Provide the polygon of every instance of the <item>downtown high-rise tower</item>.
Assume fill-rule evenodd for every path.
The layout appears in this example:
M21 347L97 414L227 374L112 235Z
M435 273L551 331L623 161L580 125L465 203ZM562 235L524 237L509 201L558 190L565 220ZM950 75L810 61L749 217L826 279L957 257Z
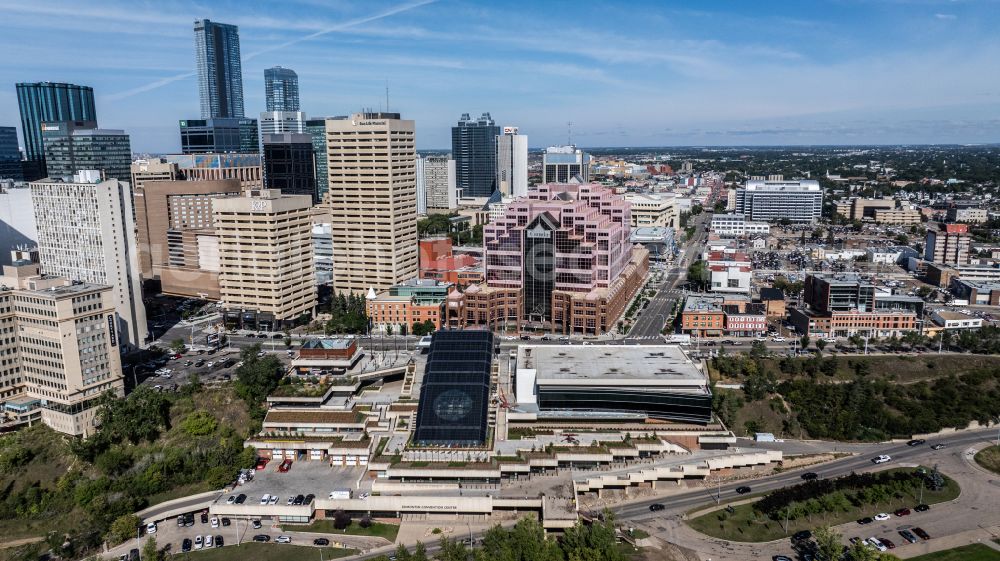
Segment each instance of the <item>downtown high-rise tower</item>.
M202 119L227 118L244 118L243 88L238 26L218 23L205 19L195 21L194 26L196 61Z
M490 197L496 189L497 159L497 137L502 131L488 113L483 113L479 119L473 121L469 114L463 114L456 126L452 127L452 152L456 170L456 184L462 197Z

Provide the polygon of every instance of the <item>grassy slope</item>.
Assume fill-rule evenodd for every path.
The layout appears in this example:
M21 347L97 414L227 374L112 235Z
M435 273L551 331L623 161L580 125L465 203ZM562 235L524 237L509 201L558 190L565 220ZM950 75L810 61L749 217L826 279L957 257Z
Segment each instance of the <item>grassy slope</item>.
M689 520L688 524L697 531L711 536L734 541L747 542L761 542L774 540L789 536L800 530L810 530L823 525L835 526L881 512L890 512L903 507L913 507L917 502L917 494L899 499L894 499L887 504L871 505L846 511L815 516L810 519L789 520L787 533L783 528L783 521L775 521L755 512L751 503L734 507L735 513L725 515L725 520L720 520L725 511L717 511ZM924 490L923 499L926 504L933 504L949 501L957 497L960 491L959 486L951 478L946 478L947 486L941 491L935 492ZM909 516L916 519L933 513L933 509L928 514L914 513Z
M381 523L373 523L369 528L362 528L356 520L352 521L346 530L338 530L334 528L332 520L316 520L312 524L306 525L295 525L287 524L282 527L291 531L296 531L348 535L358 535L382 537L394 543L399 530L399 525Z
M995 473L1000 474L1000 446L995 445L985 448L975 455L975 461L981 466Z
M71 469L77 470L87 478L99 476L98 469L77 459L70 451L67 437L50 429L43 424L38 425L0 438L0 451L6 442L16 440L26 445L35 452L35 457L15 473L0 473L0 489L4 489L13 481L13 492L38 482L42 488L54 488L58 483L59 479ZM244 432L250 421L244 402L237 397L230 387L225 386L221 388L205 389L189 399L181 398L171 408L171 429L153 443L139 446L133 449L153 453L165 445L190 446L191 438L179 428L180 421L193 411L210 411L220 420L220 428L224 425L232 426L238 432ZM79 509L75 509L55 516L42 517L35 519L18 519L0 520L0 535L6 540L43 536L51 529L67 530L75 527L76 523L87 514ZM182 496L209 490L202 482L177 487L150 497L150 505Z
M177 554L169 558L174 559L197 561L317 561L320 557L321 550L323 559L334 559L348 556L358 552L352 549L332 548L320 548L308 546L299 546L288 544L274 544L246 543L236 546L228 546L220 548Z
M957 548L924 555L911 558L911 561L1000 561L1000 552L985 545L981 544L973 544Z
M987 367L994 368L1000 367L1000 356L963 354L948 354L940 355L928 353L919 356L905 355L876 355L862 356L858 355L842 356L838 354L838 369L833 377L821 376L817 378L826 381L848 381L854 379L855 375L851 363L859 361L869 362L871 373L869 379L883 378L903 383L910 383L952 374L957 375ZM764 360L765 366L776 374L779 380L790 379L789 375L781 373L778 367L780 359L769 358ZM718 373L710 367L710 372L714 380L718 380ZM725 383L738 383L738 380L721 380ZM828 352L824 352L824 358L832 355Z

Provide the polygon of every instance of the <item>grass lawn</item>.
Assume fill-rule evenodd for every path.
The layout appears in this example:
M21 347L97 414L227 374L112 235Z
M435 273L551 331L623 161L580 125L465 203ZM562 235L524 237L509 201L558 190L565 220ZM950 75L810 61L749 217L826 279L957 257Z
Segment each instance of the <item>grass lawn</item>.
M972 544L970 545L911 558L911 561L1000 561L1000 552L985 545L981 544Z
M1000 446L995 445L983 449L975 455L975 461L981 466L995 473L1000 474Z
M822 525L834 526L855 520L881 512L890 512L903 507L912 507L917 504L917 492L910 495L905 495L900 499L892 499L888 504L870 505L796 520L789 520L787 533L783 527L783 521L776 521L754 511L753 503L735 506L733 514L728 514L723 511L715 511L687 521L693 529L713 537L742 542L762 542L780 539L801 530L811 530ZM933 504L952 500L960 494L959 485L946 476L946 487L940 491L934 492L924 489L923 499L926 504Z
M310 532L319 533L370 536L382 537L394 543L399 530L399 525L375 522L367 528L363 528L359 525L357 520L352 520L351 524L344 530L338 530L334 528L333 520L317 520L308 525L296 525L288 524L282 525L282 528L292 531Z
M206 550L190 552L169 556L173 559L200 561L242 561L246 560L259 561L318 561L322 550L322 559L334 559L356 554L358 550L343 548L323 548L285 544L261 543L246 543L236 546L228 546Z

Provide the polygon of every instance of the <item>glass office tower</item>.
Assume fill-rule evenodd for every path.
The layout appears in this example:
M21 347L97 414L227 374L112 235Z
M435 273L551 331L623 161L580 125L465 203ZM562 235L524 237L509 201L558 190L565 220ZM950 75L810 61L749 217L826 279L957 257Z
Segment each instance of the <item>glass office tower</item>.
M278 66L264 70L265 82L266 111L284 111L295 112L300 111L298 78L296 73L292 70Z
M452 152L456 170L456 184L462 197L489 197L496 188L496 171L497 167L496 138L502 132L488 113L483 113L479 120L472 120L469 114L463 114L457 125L452 128Z
M17 83L16 88L21 121L25 155L26 160L38 162L37 168L41 176L45 176L44 157L44 146L42 138L42 122L96 121L96 112L92 87L65 83L40 82L38 83ZM27 177L28 181L41 177Z

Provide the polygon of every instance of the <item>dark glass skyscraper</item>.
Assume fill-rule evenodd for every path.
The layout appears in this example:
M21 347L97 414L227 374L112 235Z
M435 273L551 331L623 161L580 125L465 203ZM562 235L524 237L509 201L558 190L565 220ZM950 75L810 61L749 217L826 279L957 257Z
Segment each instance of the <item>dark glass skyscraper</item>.
M266 111L300 111L298 78L296 73L292 70L278 66L264 70L265 82Z
M477 120L472 120L469 114L463 114L457 125L452 128L452 152L456 168L456 185L463 197L489 197L496 188L496 170L497 166L496 147L496 137L501 133L501 129L495 123L487 111Z
M320 118L318 119L308 119L305 123L305 132L310 135L312 142L315 167L316 187L318 200L322 201L328 189L328 175L327 154L326 131L326 118Z
M205 19L195 21L194 26L197 72L198 76L201 113L202 119L219 118L244 118L243 90L238 26L218 23Z
M43 123L43 141L45 150L47 174L51 178L71 176L80 170L97 170L103 173L105 179L117 179L121 181L130 181L131 152L129 136L123 130L99 129L94 121Z
M280 189L283 194L310 195L314 203L319 201L316 186L316 172L313 152L312 137L307 134L281 133L281 134L263 134L263 174L264 184L267 189Z
M42 138L42 122L96 121L96 112L92 87L63 83L38 82L40 83L17 83L16 88L21 119L26 160L39 162L38 168L41 174L45 175L44 162L44 146ZM25 179L34 180L41 177L31 177Z
M215 153L259 153L258 136L258 124L256 119L216 118L214 119L199 119L181 120L179 124L181 139L182 154Z
M23 175L20 154L15 127L10 127L2 126L0 129L0 179L6 179L23 180Z

